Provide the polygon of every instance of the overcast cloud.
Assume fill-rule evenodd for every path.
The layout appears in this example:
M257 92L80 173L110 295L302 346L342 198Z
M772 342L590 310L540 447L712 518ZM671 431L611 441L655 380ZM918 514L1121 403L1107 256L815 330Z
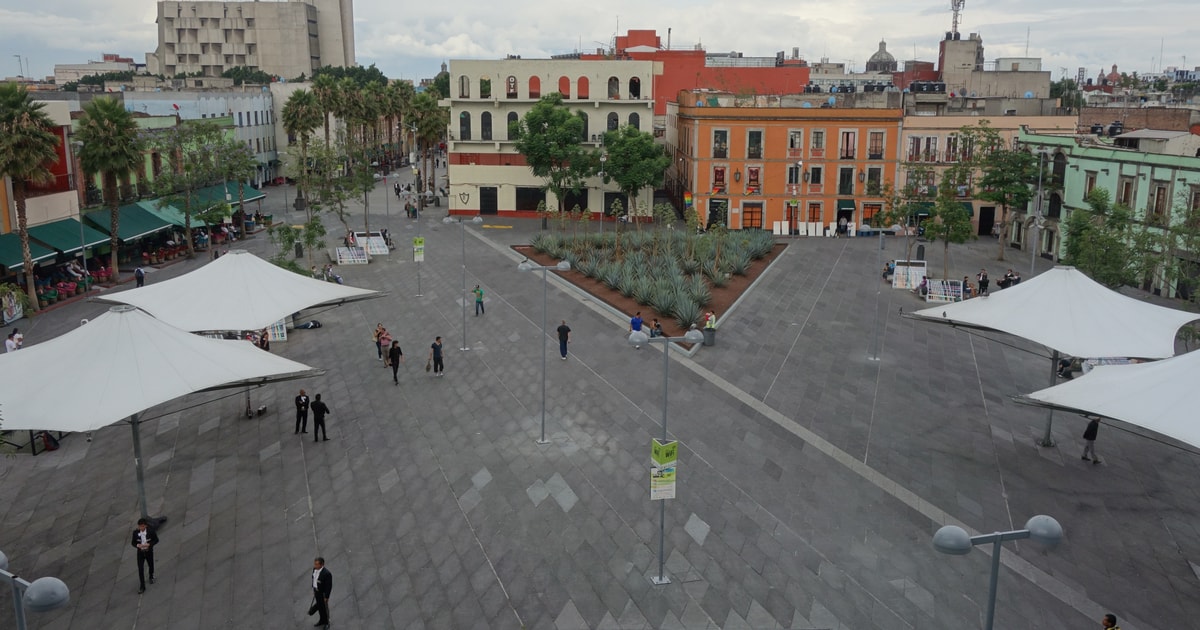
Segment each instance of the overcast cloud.
M738 50L749 56L768 56L797 46L805 59L847 62L859 71L883 38L897 59L935 60L938 41L951 26L950 0L685 0L584 2L580 0L399 3L382 0L355 1L356 52L359 64L376 64L388 77L420 78L434 75L443 60L467 58L498 58L510 53L532 58L604 46L615 33L635 29L657 29L665 44L668 27L672 28L672 48L689 47L701 42L710 52ZM987 61L1006 56L1038 56L1056 79L1082 65L1090 78L1115 63L1127 71L1151 72L1166 66L1200 66L1200 3L1195 0L1162 0L1146 3L1110 0L967 0L959 31L981 33ZM54 63L82 63L109 51L141 61L156 45L155 6L153 0L50 0L0 8L0 77L17 74L17 54L27 59L31 76L50 75Z

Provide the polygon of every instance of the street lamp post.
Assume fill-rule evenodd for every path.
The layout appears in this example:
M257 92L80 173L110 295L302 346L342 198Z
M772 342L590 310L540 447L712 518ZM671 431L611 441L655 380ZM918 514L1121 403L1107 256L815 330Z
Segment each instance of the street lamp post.
M17 630L27 630L25 614L26 609L35 612L48 612L62 607L68 604L70 600L69 587L61 580L54 577L42 577L30 582L8 571L8 558L0 551L0 581L8 582L12 591L12 600Z
M87 198L76 195L79 202L79 227L81 248L80 253L81 263L85 272L82 279L84 286L84 296L90 296L90 275L88 274L87 251L83 222L84 216L84 202ZM78 194L81 186L85 184L85 179L83 175L79 155L84 145L80 140L72 143L73 155L73 168L75 172L75 182Z
M977 545L992 543L990 580L987 613L985 621L985 630L993 630L997 585L999 574L1001 546L1004 541L1030 539L1047 550L1055 548L1062 539L1063 531L1061 526L1054 518L1044 515L1037 515L1028 520L1024 529L973 536L958 526L952 525L943 526L933 535L933 545L939 552L951 555L966 555Z
M552 266L546 266L534 265L527 259L518 264L517 270L521 272L538 271L543 271L543 314L541 327L542 331L542 352L541 415L541 430L540 437L537 441L538 444L548 444L549 442L546 438L546 381L547 376L546 347L546 332L548 277L548 270L567 271L571 269L570 262L563 260Z
M467 351L471 349L467 346L466 334L466 306L468 301L467 294L466 268L465 249L465 222L462 218L456 219L450 216L443 218L443 223L448 224L459 223L462 243L462 329L463 341L459 351ZM475 216L469 222L479 224L483 222L481 216Z
M607 154L602 154L599 159L601 167L599 174L602 184L606 174L606 163L608 159ZM600 228L600 234L603 234L603 222L606 215L604 204L604 194L603 187L601 187L601 215L599 220Z
M1036 151L1039 157L1039 164L1037 198L1035 217L1032 225L1033 237L1033 241L1031 249L1031 257L1030 278L1035 274L1035 263L1040 243L1040 233L1043 221L1043 182L1044 164L1045 156L1051 152L1044 147L1039 147Z
M632 331L628 338L628 344L637 347L644 344L663 343L663 387L662 426L662 442L666 443L668 439L668 412L669 400L668 396L669 376L669 359L670 343L679 339L665 336L652 338L642 331ZM670 580L665 574L665 500L660 499L660 527L658 563L659 567L658 576L652 579L653 583L657 585L669 584ZM685 342L694 344L703 343L704 339L703 335L693 324L681 339Z

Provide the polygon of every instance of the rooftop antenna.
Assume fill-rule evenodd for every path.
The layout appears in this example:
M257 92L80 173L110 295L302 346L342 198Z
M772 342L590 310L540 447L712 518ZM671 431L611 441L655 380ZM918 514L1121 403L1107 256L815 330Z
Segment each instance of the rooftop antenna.
M952 33L957 34L960 21L960 15L966 0L951 0L952 16Z
M1030 27L1027 26L1027 35L1025 47L1025 56L1028 57L1028 52L1030 37Z

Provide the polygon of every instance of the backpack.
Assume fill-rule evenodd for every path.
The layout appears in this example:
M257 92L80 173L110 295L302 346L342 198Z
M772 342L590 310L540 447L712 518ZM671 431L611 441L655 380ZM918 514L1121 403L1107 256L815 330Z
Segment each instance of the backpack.
M144 279L144 271L139 268L135 270L135 277L138 279Z

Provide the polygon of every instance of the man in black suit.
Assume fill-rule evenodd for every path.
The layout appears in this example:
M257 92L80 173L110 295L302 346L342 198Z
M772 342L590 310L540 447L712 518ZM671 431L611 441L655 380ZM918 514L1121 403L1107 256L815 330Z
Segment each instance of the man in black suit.
M307 433L307 425L309 405L309 399L306 394L305 390L301 389L298 396L295 397L296 415L296 423L295 434Z
M330 571L324 567L324 557L317 557L314 561L312 577L312 584L314 601L310 615L314 611L319 614L318 620L314 627L329 627L329 612L328 605L331 592L333 579Z
M314 415L314 442L323 438L324 441L328 441L325 419L326 414L331 413L329 408L321 399L321 394L316 394L315 398L312 404L312 408ZM317 438L319 434L322 438Z
M146 519L142 518L137 521L137 528L133 531L131 544L137 549L137 557L138 571L140 583L139 594L144 593L146 589L145 568L148 564L150 583L155 583L153 548L159 541L154 529L150 528Z

